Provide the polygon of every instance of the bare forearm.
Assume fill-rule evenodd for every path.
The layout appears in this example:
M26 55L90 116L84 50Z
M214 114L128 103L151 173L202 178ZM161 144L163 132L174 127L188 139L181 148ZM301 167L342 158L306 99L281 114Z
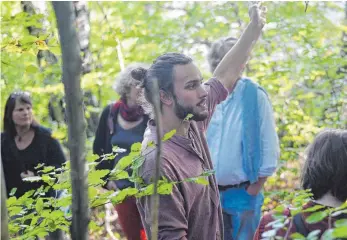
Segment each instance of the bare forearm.
M231 89L242 72L244 67L247 62L249 56L252 49L259 37L261 32L261 28L257 24L250 22L246 29L238 41L231 50L227 53L223 59L217 67L213 75L228 89Z

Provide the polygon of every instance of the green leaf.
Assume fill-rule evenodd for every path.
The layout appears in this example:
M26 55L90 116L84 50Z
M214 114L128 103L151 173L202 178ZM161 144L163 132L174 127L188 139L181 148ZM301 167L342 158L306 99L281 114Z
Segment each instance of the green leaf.
M92 185L102 184L105 181L102 178L106 176L110 171L111 170L103 169L102 170L98 170L90 171L88 174L88 183Z
M17 198L14 196L12 196L8 198L6 202L7 207L9 207L16 203L17 202Z
M32 226L36 225L37 222L40 217L38 216L34 216L31 221L30 226Z
M152 195L154 191L154 184L149 184L151 185L148 185L140 189L139 193L136 196L137 198L145 196Z
M122 157L118 162L115 167L116 170L123 170L128 167L128 166L132 164L133 158L132 156L128 155L129 156Z
M147 147L154 147L155 145L154 141L150 141L147 143Z
M103 42L105 46L114 47L116 47L118 45L117 41L113 40L104 40Z
M28 65L25 69L26 72L29 73L34 73L38 72L38 68L36 66L32 65Z
M14 206L10 206L12 207L8 207L9 215L10 216L14 216L19 214L23 209L22 207Z
M129 175L127 171L121 170L120 171L116 171L110 174L110 175L109 179L112 180L116 180L125 179L129 178Z
M102 227L98 226L95 221L90 221L89 224L88 228L94 232L102 230Z
M71 205L72 201L72 196L70 195L67 196L59 199L59 201L57 201L56 206L59 207L67 207Z
M325 206L321 205L316 205L314 206L303 210L302 212L314 212L320 209L325 208Z
M176 133L176 129L171 130L170 132L166 133L162 139L163 143L164 142L168 140L173 137Z
M347 219L338 219L340 220L336 220L334 223L335 228L336 227L347 226Z
M334 229L333 230L332 234L334 238L347 238L347 226L342 226L338 227Z
M44 237L48 236L49 233L48 232L43 230L44 231L41 231L36 235L41 238L46 238Z
M45 166L45 164L43 163L39 163L38 165L33 168L36 169L36 170Z
M209 183L209 181L203 176L201 176L194 179L194 181L195 183L203 185L208 185Z
M183 119L186 120L190 120L194 115L193 114L189 114Z
M43 200L40 198L38 198L36 203L35 208L38 214L40 214L42 212L44 205Z
M96 198L96 197L98 193L97 189L96 188L91 186L91 187L88 188L88 191L89 195L88 193L89 199L93 199Z
M54 178L49 177L51 176L46 175L42 175L41 180L42 178L42 182L43 181L46 183L51 183L49 182L53 183L52 182L54 183Z
M95 154L88 154L86 158L86 161L90 163L90 162L94 162L100 158L99 155Z
M291 233L291 237L290 235L291 239L295 240L298 239L305 239L305 238L302 234L298 233L293 233L292 235Z
M59 56L61 55L61 48L58 46L55 47L54 45L54 47L50 46L49 49L54 55Z
M143 145L139 142L132 144L131 148L131 152L133 153L140 154L142 146Z
M9 196L13 196L17 190L17 188L12 188L10 193Z
M46 173L50 172L56 168L52 166L46 166L48 167L44 167L43 171L42 169L41 172Z
M38 39L37 37L30 35L24 35L24 36L21 41L22 44L33 43L37 41Z
M133 196L137 194L138 192L139 191L135 188L126 188L116 193L116 196L115 196L111 198L112 203L117 204L121 203L126 197Z
M325 211L319 211L321 212L317 212L312 214L308 217L306 218L306 222L310 224L316 223L323 220L324 218L328 216L328 213Z
M170 182L171 183L158 182L158 186L157 190L158 194L167 195L171 194L172 192L174 183Z
M140 156L135 157L135 158L132 164L131 168L135 170L136 169L137 169L142 166L142 165L145 160L145 159L144 157L140 155Z

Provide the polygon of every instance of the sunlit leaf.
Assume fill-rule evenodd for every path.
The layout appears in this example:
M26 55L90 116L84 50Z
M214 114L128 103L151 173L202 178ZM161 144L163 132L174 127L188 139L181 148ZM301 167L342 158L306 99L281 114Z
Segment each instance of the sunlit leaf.
M163 142L168 140L173 137L176 133L176 129L175 129L171 130L171 131L166 133L162 139Z
M316 212L311 214L311 215L306 218L306 222L310 224L315 223L316 223L323 220L324 218L328 216L328 213L325 211L319 211L321 212Z

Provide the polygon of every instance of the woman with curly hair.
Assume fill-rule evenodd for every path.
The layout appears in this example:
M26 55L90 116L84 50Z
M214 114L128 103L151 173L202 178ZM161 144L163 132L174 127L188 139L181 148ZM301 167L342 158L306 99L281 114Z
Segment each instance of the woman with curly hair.
M115 146L127 150L117 154L112 161L102 161L97 165L97 169L107 169L112 170L120 159L130 153L131 145L138 142L142 142L144 133L147 126L148 118L143 109L139 104L138 97L141 91L137 86L138 82L131 77L131 71L138 67L146 67L145 64L136 63L130 65L117 76L114 87L115 91L121 96L120 100L105 107L101 115L93 146L94 153L100 156L104 154L112 153L112 147ZM115 206L120 224L127 239L132 240L140 240L147 239L142 225L141 220L136 204L136 199L133 197L128 197L121 203ZM106 175L106 183L104 187L110 190L124 189L130 187L134 187L134 183L127 179L115 180L108 180ZM130 177L132 172L130 168L127 169Z

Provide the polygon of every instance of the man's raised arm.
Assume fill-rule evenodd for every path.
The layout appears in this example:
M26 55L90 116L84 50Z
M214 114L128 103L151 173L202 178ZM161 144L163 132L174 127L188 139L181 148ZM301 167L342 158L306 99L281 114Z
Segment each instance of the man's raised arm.
M250 22L242 35L234 46L225 56L219 64L213 74L227 89L232 89L232 88L242 72L245 65L248 59L250 53L254 45L258 39L261 33L262 29L265 24L266 18L265 20L266 7L261 7L259 3L250 7L249 12L250 18Z

